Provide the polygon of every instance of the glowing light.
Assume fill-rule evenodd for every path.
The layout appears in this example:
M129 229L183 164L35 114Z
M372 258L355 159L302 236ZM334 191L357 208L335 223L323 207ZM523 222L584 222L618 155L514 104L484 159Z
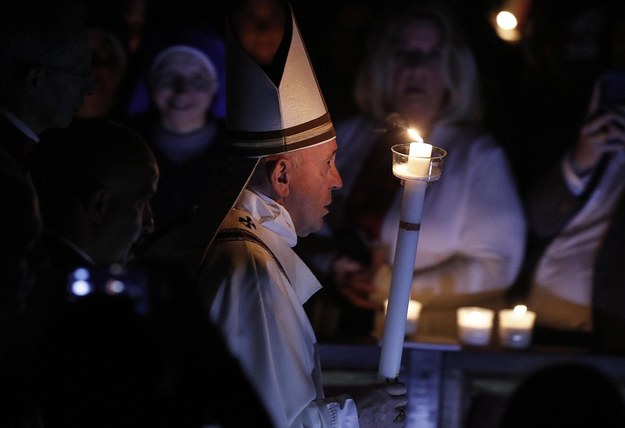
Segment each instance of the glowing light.
M90 275L89 270L85 268L77 268L73 273L73 278L76 280L81 281L85 281L89 279Z
M459 338L462 343L475 346L487 345L490 341L494 315L494 311L486 308L474 307L462 307L457 309L457 318Z
M514 12L507 10L502 10L495 14L491 15L490 20L499 37L503 40L510 43L518 43L521 39L521 33L519 27L519 21L516 9L518 8L513 8Z
M504 309L499 311L499 340L502 346L513 348L526 348L530 345L532 337L532 331L535 323L536 313L527 309L526 305L518 305L511 309Z
M516 28L518 24L516 17L511 12L507 11L501 11L497 14L496 19L497 25L504 30L512 30Z
M111 281L107 282L106 289L108 294L119 294L125 291L125 285L122 281L116 280L109 280Z
M514 307L513 311L515 315L522 315L526 313L527 311L527 306L523 305L518 305Z
M72 283L71 288L72 293L77 296L85 296L91 293L93 288L91 284L89 282L82 280L77 280Z

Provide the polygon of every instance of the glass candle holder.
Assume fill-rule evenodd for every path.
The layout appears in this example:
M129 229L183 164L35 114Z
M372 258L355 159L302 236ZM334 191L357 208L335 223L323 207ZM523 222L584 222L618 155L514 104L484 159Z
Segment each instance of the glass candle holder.
M522 305L518 305L513 309L504 309L499 311L499 340L501 345L505 347L520 349L529 347L532 337L532 333L536 317L536 313L528 310L526 306Z
M392 169L394 175L402 180L437 181L441 177L444 159L448 153L445 150L425 143L408 143L391 146L393 162ZM431 147L431 154L428 156L420 155L418 149L416 155L411 153L411 144L414 152L414 144Z
M467 345L478 346L488 345L490 341L494 315L494 311L489 309L478 307L462 307L457 310L457 323L460 342Z

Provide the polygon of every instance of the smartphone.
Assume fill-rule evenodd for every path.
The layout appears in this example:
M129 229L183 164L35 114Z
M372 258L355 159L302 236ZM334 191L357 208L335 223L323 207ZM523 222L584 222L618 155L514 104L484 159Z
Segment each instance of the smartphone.
M601 79L600 96L600 101L601 105L608 106L619 104L625 105L625 70L614 70L604 73Z

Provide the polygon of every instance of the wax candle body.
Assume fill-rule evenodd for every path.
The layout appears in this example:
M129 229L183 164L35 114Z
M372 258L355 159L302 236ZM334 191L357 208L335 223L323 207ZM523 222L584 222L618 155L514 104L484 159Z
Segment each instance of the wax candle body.
M421 142L412 142L409 147L408 168L408 172L418 177L425 177L429 175L430 158L432 151L432 145Z
M502 346L519 349L526 348L530 345L532 337L532 333L536 317L536 313L532 311L528 311L524 306L518 306L514 309L506 309L499 311L499 339Z
M392 271L391 285L384 328L378 375L381 380L393 380L398 379L404 340L406 332L407 316L418 240L421 223L423 204L428 181L431 181L430 172L432 145L421 143L411 143L408 149L408 160L405 161L405 146L399 151L393 155L393 173L404 180L404 183L399 225ZM396 163L405 164L409 177L401 176L396 173ZM445 156L446 152L436 149L442 153L438 158L438 173L440 177L440 160Z
M423 205L427 183L425 182L407 180L404 185L400 218L400 225L396 245L387 313L384 328L379 368L379 379L394 379L398 378L405 334L407 314L419 234L419 228L406 225L420 225Z
M461 342L468 345L479 346L487 345L490 341L494 314L494 311L488 309L475 307L468 307L464 308L459 308L457 312L457 317L459 337Z

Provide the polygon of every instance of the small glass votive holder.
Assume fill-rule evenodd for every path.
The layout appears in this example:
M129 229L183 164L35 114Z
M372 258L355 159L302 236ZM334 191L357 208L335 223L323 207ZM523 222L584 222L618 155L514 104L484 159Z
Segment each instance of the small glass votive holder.
M443 167L443 161L447 154L446 150L433 146L429 157L410 156L410 143L398 144L391 147L392 155L392 170L394 175L399 178L405 180L414 180L430 182L439 180L441 176Z
M494 315L494 311L489 309L478 307L463 307L457 309L457 322L459 339L462 344L474 346L484 346L490 344Z
M405 331L405 337L412 336L417 332L418 321L422 305L420 302L411 299L408 306L406 322ZM384 304L384 313L386 314L387 307L388 303L388 299L385 299Z
M500 310L498 315L499 327L499 341L502 346L510 348L521 349L527 348L531 343L533 330L536 317L536 313L527 309L526 305L518 305L513 309L506 309Z

